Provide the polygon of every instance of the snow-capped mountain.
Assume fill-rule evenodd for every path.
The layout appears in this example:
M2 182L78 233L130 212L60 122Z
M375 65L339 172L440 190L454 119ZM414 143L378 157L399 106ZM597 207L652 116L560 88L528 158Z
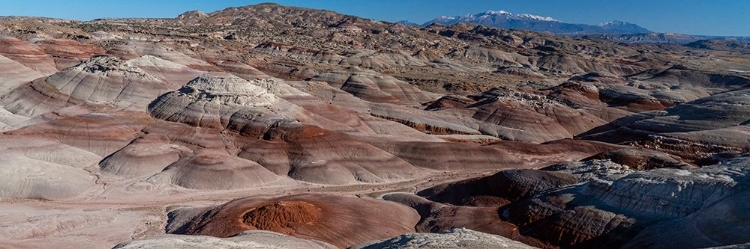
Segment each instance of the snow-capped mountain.
M512 19L519 20L530 20L543 21L560 22L554 18L548 17L544 17L536 15L528 14L515 14L502 10L497 11L489 10L484 12L476 14L468 14L461 16L443 16L436 18L433 22L441 21L438 23L445 24L452 24L460 22L468 22L473 23L480 22L493 21L499 19L504 19L508 20Z
M649 33L649 30L635 24L619 21L615 21L594 25L565 23L554 18L541 16L530 14L514 14L510 12L502 10L497 11L489 10L481 13L461 15L457 16L442 16L423 24L428 25L434 23L449 25L462 22L479 24L507 29L514 29L529 30L541 32L547 32L566 35L583 34L626 34Z
M553 21L557 22L560 20L557 20L551 17L545 17L536 15L528 14L514 14L503 10L495 11L489 10L484 12L479 15L479 18L487 18L493 16L502 16L511 19L526 19L530 20L549 21Z

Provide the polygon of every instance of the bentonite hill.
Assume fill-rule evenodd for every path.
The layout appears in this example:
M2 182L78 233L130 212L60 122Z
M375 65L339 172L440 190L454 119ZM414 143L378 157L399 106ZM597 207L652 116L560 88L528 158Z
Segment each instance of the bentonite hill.
M261 4L206 13L193 11L168 19L99 19L85 22L31 17L0 17L0 248L599 248L697 248L726 246L749 247L750 235L750 45L737 41L704 41L687 45L618 43L595 37L576 38L470 24L407 26L324 11L271 4Z

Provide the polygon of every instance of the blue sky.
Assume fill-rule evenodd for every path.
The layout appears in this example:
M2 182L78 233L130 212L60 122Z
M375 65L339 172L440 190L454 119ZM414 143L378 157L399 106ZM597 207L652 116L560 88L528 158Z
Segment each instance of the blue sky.
M552 17L566 22L592 24L615 20L620 20L635 23L654 31L690 34L736 36L750 36L750 1L746 0L512 0L334 0L276 0L278 4L333 10L341 13L388 21L409 20L420 24L440 15L455 15L482 12L486 10L504 10L516 13L526 13ZM229 7L249 5L269 1L229 0L105 0L92 1L88 0L0 0L0 16L40 16L84 20L105 17L174 17L185 11L198 9L208 13Z

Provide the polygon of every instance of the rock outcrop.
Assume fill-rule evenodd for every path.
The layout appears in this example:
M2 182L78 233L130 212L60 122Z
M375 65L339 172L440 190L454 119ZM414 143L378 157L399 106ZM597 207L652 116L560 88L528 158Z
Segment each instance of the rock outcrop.
M199 127L214 128L230 128L240 131L244 129L262 129L282 121L294 122L300 119L305 120L306 118L302 109L270 93L258 86L235 76L227 75L204 75L189 82L179 90L171 92L161 96L149 105L149 111L153 117L175 122L180 122Z
M573 170L572 174L584 176L588 174L588 181L542 194L505 206L499 210L505 220L517 225L524 235L538 238L554 245L591 247L608 246L614 247L628 245L634 247L652 246L666 238L654 236L653 229L677 222L691 220L687 217L705 215L712 212L714 206L726 202L728 206L713 214L725 217L724 212L740 212L733 209L738 205L733 199L743 195L747 179L747 159L743 158L697 169L658 169L632 173L607 167L592 168L593 164L587 163L583 165L588 170ZM748 238L741 232L746 226L734 219L727 219L727 227L737 227L734 231L723 230L729 234L726 241L715 242L711 245L740 243ZM713 229L715 223L701 223L694 226L696 230ZM712 244L705 237L692 237L696 242ZM655 238L650 241L644 238Z
M141 110L146 107L149 101L172 88L167 82L163 81L131 63L109 56L97 56L74 67L68 68L45 78L41 78L17 88L2 99L0 103L4 104L6 109L16 114L33 117L62 108L73 105L87 104L94 105L108 105L135 110Z
M413 227L420 218L415 211L407 207L393 203L371 199L366 199L328 195L296 195L267 199L254 197L238 199L219 206L199 209L178 209L170 213L170 220L166 228L168 233L225 237L235 236L246 230L269 230L296 237L320 240L341 247L346 247L367 241L386 238L413 231Z
M660 168L642 171L633 171L629 167L606 160L592 160L554 165L540 170L507 170L491 176L447 184L420 191L418 194L428 198L402 193L384 195L384 199L401 203L416 209L422 218L416 227L419 232L435 232L455 227L465 227L473 230L500 235L535 246L546 247L624 247L635 248L647 247L669 248L675 243L664 243L678 234L691 234L690 239L679 244L688 247L704 247L745 243L749 238L745 234L747 227L740 213L746 202L741 200L746 196L748 180L748 155L701 168L687 167L682 169ZM676 231L668 228L682 227ZM656 232L665 229L670 232Z

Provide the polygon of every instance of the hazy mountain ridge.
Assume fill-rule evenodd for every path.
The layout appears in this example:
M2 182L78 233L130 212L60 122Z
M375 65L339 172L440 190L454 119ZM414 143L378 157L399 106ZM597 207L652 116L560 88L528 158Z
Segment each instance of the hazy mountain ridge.
M489 10L481 13L453 16L441 16L425 23L424 26L434 23L449 25L461 22L472 23L496 27L506 29L514 29L527 30L541 32L547 32L560 35L591 34L625 34L650 33L651 31L635 24L621 21L616 21L608 22L597 25L566 23L551 17L546 17L530 14L514 14L503 10L497 11Z
M630 43L648 43L671 44L686 44L703 40L721 40L725 41L750 42L750 37L713 36L680 34L670 33L649 33L645 34L602 34L582 35L574 36L577 37L591 39L603 39L617 42Z

